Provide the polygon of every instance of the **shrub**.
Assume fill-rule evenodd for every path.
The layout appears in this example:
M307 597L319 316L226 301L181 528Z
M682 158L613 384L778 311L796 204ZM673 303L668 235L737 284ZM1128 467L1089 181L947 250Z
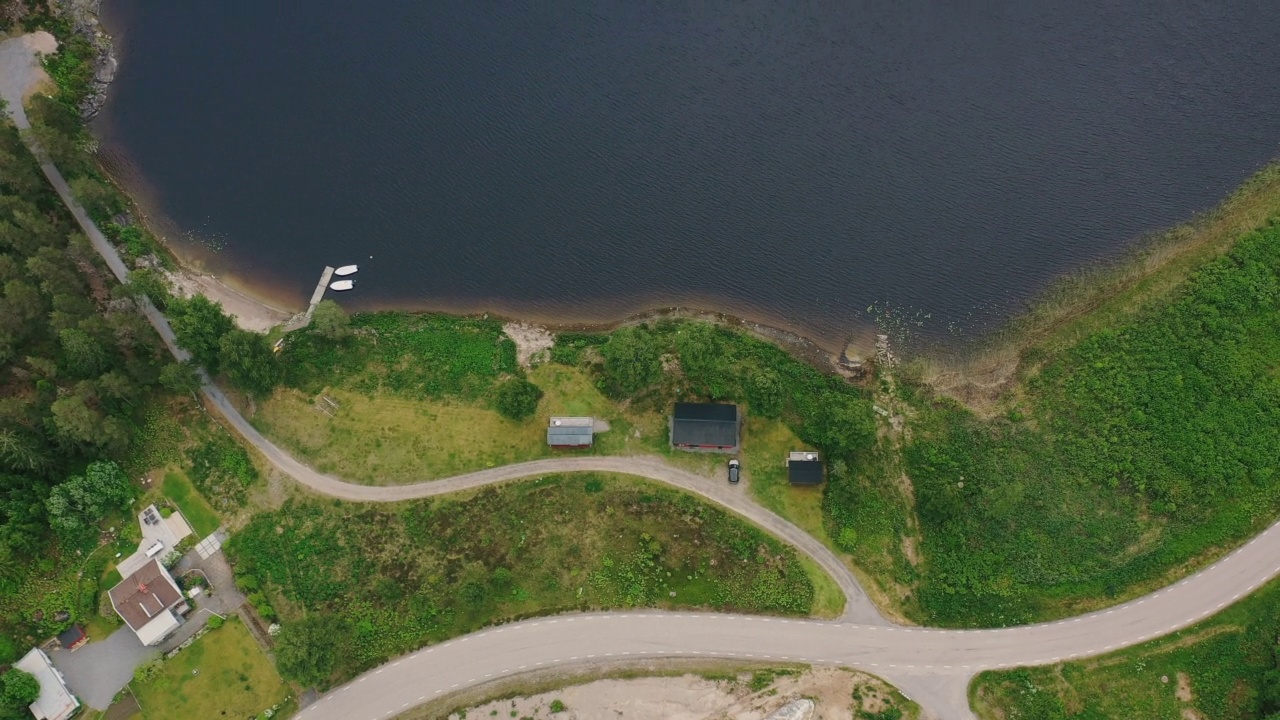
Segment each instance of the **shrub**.
M138 666L134 672L134 681L141 683L147 683L159 676L163 668L164 661L162 656L156 656Z
M515 420L522 420L533 415L543 394L541 389L524 378L514 377L499 384L495 392L495 402L498 412L508 419Z
M639 326L618 329L601 348L600 352L604 359L603 368L604 390L613 397L625 397L635 394L656 382L661 375L661 350L657 338L647 327Z
M206 627L211 630L216 630L223 626L225 620L222 616L214 615L207 621Z
M564 712L567 710L567 706L559 699L554 699L550 704L550 712L554 714Z

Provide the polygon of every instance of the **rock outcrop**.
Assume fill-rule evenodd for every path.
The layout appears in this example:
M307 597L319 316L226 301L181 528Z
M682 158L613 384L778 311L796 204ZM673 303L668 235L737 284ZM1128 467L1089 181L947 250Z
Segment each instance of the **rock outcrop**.
M95 49L95 72L90 84L89 92L80 105L81 114L86 121L93 118L100 110L106 101L108 87L114 79L118 66L112 40L99 21L101 0L50 0L50 8L69 21L74 31L84 36Z
M806 698L802 698L791 701L766 717L765 720L810 720L813 716L815 708L815 703L811 700Z

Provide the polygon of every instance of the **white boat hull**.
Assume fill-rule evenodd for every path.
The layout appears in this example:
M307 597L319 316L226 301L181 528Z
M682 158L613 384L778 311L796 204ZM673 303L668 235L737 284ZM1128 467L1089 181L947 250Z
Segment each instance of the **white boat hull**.
M334 275L339 276L347 276L358 272L358 265L346 265L338 268L334 271Z
M347 291L353 289L354 281L350 280L338 280L340 281L335 281L330 284L330 289L336 291Z

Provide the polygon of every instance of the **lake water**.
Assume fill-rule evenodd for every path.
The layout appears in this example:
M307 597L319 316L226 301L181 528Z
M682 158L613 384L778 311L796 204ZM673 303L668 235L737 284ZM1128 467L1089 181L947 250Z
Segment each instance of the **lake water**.
M1280 16L1266 2L1051 2L1032 0L990 3L732 2L385 0L379 4L253 0L186 3L106 0L106 21L117 33L124 63L96 129L121 176L218 273L229 273L294 304L304 304L324 264L360 263L356 290L339 298L350 308L397 306L501 313L545 320L601 322L653 307L689 305L739 314L795 329L831 347L887 309L926 337L974 336L1017 311L1055 276L1115 255L1136 238L1208 208L1276 154L1280 133Z

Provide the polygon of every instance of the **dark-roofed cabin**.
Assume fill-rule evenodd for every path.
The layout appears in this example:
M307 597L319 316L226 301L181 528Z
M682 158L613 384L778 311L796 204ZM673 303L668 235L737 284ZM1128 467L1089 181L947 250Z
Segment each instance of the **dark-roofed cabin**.
M547 442L550 447L566 449L589 447L593 446L593 436L594 420L590 417L552 417L549 422L547 433Z
M82 628L78 625L74 625L56 636L62 648L73 651L87 642L88 639Z
M739 441L739 415L737 406L732 404L686 403L676 403L671 426L671 443L676 448L733 451L737 449Z
M819 485L823 482L824 476L823 464L816 453L810 452L790 452L787 463L789 484L808 486Z

